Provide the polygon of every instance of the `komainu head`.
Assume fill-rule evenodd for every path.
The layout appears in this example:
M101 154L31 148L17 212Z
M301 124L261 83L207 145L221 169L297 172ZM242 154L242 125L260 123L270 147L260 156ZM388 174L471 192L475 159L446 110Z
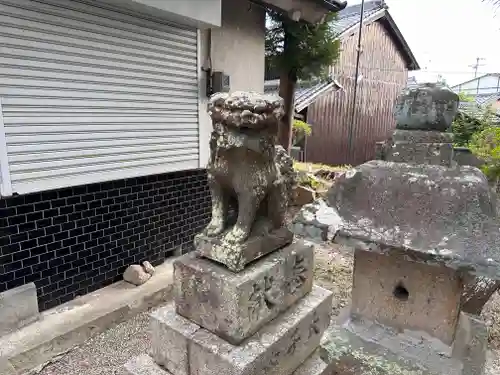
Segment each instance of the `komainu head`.
M213 95L210 99L208 105L208 112L212 119L214 126L221 125L233 131L256 131L276 135L279 122L284 115L283 100L279 97L250 92L235 92L233 93L218 93Z

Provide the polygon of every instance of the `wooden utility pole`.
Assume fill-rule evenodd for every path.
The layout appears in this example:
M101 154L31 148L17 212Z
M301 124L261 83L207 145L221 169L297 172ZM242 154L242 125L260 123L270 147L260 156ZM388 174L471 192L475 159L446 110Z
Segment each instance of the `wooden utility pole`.
M360 67L360 59L362 51L362 36L364 16L364 9L365 1L363 0L361 2L360 18L359 22L358 35L357 48L356 63L354 81L354 87L352 99L351 117L350 119L348 137L348 152L347 159L354 161L354 154L353 135L355 124L355 119L357 99L358 84L359 79L358 79Z
M477 78L478 73L478 69L479 67L484 65L485 64L480 64L480 61L485 60L485 58L477 57L476 59L476 63L472 65L469 65L470 68L471 66L474 70L474 78Z

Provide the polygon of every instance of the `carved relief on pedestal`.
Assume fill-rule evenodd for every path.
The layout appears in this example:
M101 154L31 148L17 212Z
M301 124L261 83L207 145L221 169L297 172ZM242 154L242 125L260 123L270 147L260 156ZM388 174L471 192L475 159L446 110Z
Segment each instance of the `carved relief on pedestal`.
M249 315L249 319L252 321L258 321L264 315L268 315L270 310L272 310L276 305L278 303L276 294L280 287L276 285L274 276L266 275L263 280L263 286L259 283L255 283L252 287L253 289L249 297L248 305ZM265 313L261 311L265 309Z
M302 255L299 254L295 256L292 270L292 274L291 278L287 282L287 289L290 294L294 294L299 289L303 286L307 279L306 275L308 270L307 265L305 259Z

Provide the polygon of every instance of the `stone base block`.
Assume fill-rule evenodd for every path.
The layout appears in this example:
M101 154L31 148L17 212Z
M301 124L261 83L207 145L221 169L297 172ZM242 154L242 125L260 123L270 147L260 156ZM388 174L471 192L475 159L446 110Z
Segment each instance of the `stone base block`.
M255 375L259 374L274 375L290 375L318 348L323 333L329 325L333 293L315 286L309 294L272 321L239 346L233 345L175 313L174 304L159 309L151 316L156 322L156 331L153 335L154 358L157 363L162 364L174 375Z
M330 366L332 373L338 373L352 375L363 375L367 374L382 375L404 374L409 375L481 375L484 368L484 357L467 355L457 359L456 349L451 347L423 332L393 329L367 320L360 320L349 318L349 314L341 314L341 319L329 327L324 341L319 350L321 359ZM479 334L483 343L486 338L482 330L473 328L474 333L470 335L467 343L460 348L469 348L460 353L474 352L474 348L478 349L476 342Z
M4 359L0 358L0 374L3 375L18 375L18 371L11 365L7 359Z
M439 131L408 130L402 130L396 129L393 133L391 138L393 142L420 143L453 143L453 134Z
M34 283L29 283L16 288L11 289L4 292L0 293L0 337L10 333L37 320L39 316L36 287Z
M173 373L173 375L190 375L189 366L188 348L193 337L200 327L187 319L181 317L176 313L174 303L154 311L150 315L150 325L152 345L151 353L155 363L165 368Z
M312 245L307 245L301 240L257 261L239 273L233 273L223 266L206 259L201 258L191 253L180 258L174 263L175 299L177 313L187 318L236 346L311 291L313 285L314 249Z
M125 364L124 369L124 375L172 375L171 373L162 368L157 364L154 361L149 355L143 354L131 360Z
M408 261L406 255L395 255L389 256L355 249L352 294L352 313L380 323L400 329L408 329L424 331L448 344L453 342L456 330L463 288L461 279L459 274L451 268L434 266L416 262Z
M332 370L332 366L327 364L326 362L321 359L319 350L317 350L298 368L296 370L292 375L331 375L333 374Z
M247 264L261 257L285 246L289 244L293 241L293 233L285 227L264 234L256 233L252 234L248 240L241 244L229 244L224 239L225 233L217 237L208 237L202 234L197 235L194 240L197 251L202 256L213 260L223 264L233 272L241 272Z
M488 331L485 323L480 318L461 312L456 336L452 351L452 356L461 360L464 367L463 374L472 375L481 375L483 374L486 361L488 345Z
M398 142L388 148L384 160L393 162L406 163L423 164L440 165L450 167L453 163L453 156L454 152L452 143L420 143Z

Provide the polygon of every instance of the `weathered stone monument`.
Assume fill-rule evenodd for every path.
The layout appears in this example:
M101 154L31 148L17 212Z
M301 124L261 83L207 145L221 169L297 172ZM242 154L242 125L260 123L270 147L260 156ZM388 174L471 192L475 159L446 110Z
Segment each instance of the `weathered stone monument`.
M332 293L313 285L313 247L301 241L294 241L292 233L285 226L285 214L295 180L292 160L275 142L278 124L283 114L282 99L251 93L238 92L231 94L216 94L209 101L209 110L214 128L210 143L211 155L208 167L208 178L212 199L212 219L204 231L195 238L196 252L181 257L174 262L175 303L161 308L151 314L152 352L130 361L125 367L129 374L218 375L253 375L326 374L327 367L316 352L323 334L330 322Z
M444 87L427 84L408 90L400 97L396 106L397 128L391 138L378 147L380 160L368 162L349 171L337 181L329 193L329 202L343 220L335 240L354 246L355 254L351 307L330 328L320 357L339 374L365 375L400 374L410 375L439 374L479 375L483 373L487 344L487 330L480 318L463 313L461 303L465 278L471 275L500 279L500 241L499 224L496 220L494 201L485 176L476 168L456 166L453 160L452 135L445 132L451 124L458 107L458 96Z

